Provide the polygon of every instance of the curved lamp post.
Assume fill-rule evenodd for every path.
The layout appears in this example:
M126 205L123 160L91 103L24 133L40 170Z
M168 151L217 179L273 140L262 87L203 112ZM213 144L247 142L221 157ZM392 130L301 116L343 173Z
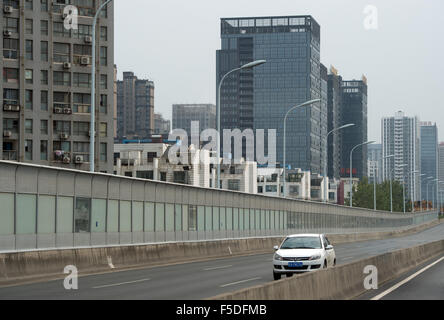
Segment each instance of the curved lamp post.
M224 80L231 74L238 71L247 69L251 69L263 64L266 63L266 60L257 60L246 64L238 68L236 68L226 73L221 79L217 88L217 99L216 103L217 117L217 129L218 133L217 146L217 160L216 158L217 164L217 189L221 189L220 180L221 165L220 154L221 148L220 144L221 140L221 126L220 119L221 121L220 110L220 100L221 90Z
M328 185L326 181L327 176L328 176L327 172L328 164L328 139L330 135L341 130L351 127L355 126L355 124L347 124L332 130L327 134L326 139L325 157L324 166L324 202L328 202Z
M352 148L352 149L350 153L350 207L353 207L353 168L352 162L353 158L353 153L357 148L365 146L371 144L375 143L375 141L369 141L359 144Z
M297 105L291 108L286 114L284 118L284 132L283 149L284 154L283 165L284 168L283 173L283 181L284 179L283 188L284 188L283 193L285 199L286 191L286 125L287 119L289 115L293 110L307 106L309 106L313 104L322 101L319 99L314 99L316 100L311 100L299 105Z
M93 21L92 30L92 72L91 95L90 126L90 172L95 173L95 94L96 72L96 30L97 20L100 13L102 9L108 5L112 0L108 0L102 4L98 9L95 14Z

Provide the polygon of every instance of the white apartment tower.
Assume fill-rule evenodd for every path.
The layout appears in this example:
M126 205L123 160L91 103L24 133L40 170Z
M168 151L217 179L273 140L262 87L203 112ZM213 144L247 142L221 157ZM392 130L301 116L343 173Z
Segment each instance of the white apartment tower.
M385 181L392 179L401 182L405 181L406 187L406 199L412 199L419 202L421 196L420 175L420 123L418 117L408 117L401 111L396 113L394 117L386 117L382 119L382 174ZM395 157L385 158L392 155Z

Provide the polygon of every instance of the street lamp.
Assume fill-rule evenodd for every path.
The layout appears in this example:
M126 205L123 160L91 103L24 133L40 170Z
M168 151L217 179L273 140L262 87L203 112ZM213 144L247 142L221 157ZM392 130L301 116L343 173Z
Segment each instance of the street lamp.
M413 190L414 189L412 185L414 184L414 175L420 173L420 171L416 170L415 170L410 173L411 183L411 202L412 208L411 212L414 213L414 206L415 198Z
M92 72L91 95L90 126L90 172L95 173L95 94L96 72L96 30L97 20L100 13L102 9L108 5L112 0L108 0L102 4L98 9L95 14L93 21L92 30Z
M352 167L353 167L352 163L353 157L353 153L357 148L365 146L371 144L375 143L375 141L369 141L359 144L352 148L351 152L350 153L350 207L353 207L353 172Z
M216 103L217 115L217 129L218 133L217 146L217 189L221 188L220 183L220 174L221 170L220 155L221 145L220 147L221 134L220 129L221 131L221 126L220 119L221 121L220 111L221 107L220 106L220 102L221 88L224 81L229 75L240 70L251 69L263 64L266 63L266 60L257 60L246 64L238 68L236 68L226 73L221 79L217 88L217 99Z
M328 185L326 181L327 176L328 158L328 139L330 135L336 132L350 127L355 126L355 124L347 124L332 130L327 134L326 139L325 157L324 166L324 202L328 202Z
M421 213L423 210L423 201L424 199L422 197L422 188L421 188L420 203L421 201L420 208ZM426 176L426 174L421 174L420 177L420 186L422 186L422 177Z
M284 182L283 187L284 188L283 193L285 199L286 191L286 125L287 119L289 115L293 110L307 106L311 106L313 104L322 101L319 99L314 99L293 107L286 113L284 120L284 139L283 144L284 142L283 148L284 154L283 165L284 169L283 174L283 178Z

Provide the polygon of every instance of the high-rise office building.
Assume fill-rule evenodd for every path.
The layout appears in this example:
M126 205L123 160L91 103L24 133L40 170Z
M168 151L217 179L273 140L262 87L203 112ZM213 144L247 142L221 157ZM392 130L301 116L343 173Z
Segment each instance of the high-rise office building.
M292 107L310 100L321 98L320 59L320 26L312 16L283 16L279 17L230 18L221 19L221 50L217 50L217 86L224 74L254 60L265 59L267 63L250 70L247 69L234 73L225 80L221 92L221 129L259 130L277 129L276 149L278 162L283 163L283 132L285 115ZM321 103L310 106L302 108L291 113L287 123L287 165L321 174L321 145L323 128L328 128L321 113ZM265 138L265 154L267 154L267 138Z
M119 140L126 139L146 139L154 133L154 91L155 87L153 82L148 80L138 79L133 72L123 72L123 80L117 82L117 95L118 127L117 132Z
M320 86L321 92L320 115L319 121L320 127L320 135L321 139L320 142L321 146L320 169L321 174L327 175L328 171L328 166L327 168L327 172L324 172L325 165L328 158L328 152L327 148L328 142L326 138L328 133L328 70L322 63L320 66L320 79L321 83Z
M420 132L421 138L420 147L421 151L420 155L421 159L421 174L425 174L425 177L433 177L433 179L438 179L438 129L436 123L428 122L420 122ZM422 199L426 199L427 193L427 185L431 180L422 179L421 187L422 193ZM429 192L432 192L432 186L429 187Z
M191 122L199 122L199 134L203 131L207 129L216 129L216 106L213 104L174 104L173 107L173 129L182 129L186 131L188 136L191 144Z
M166 135L170 133L171 129L171 121L169 120L164 119L162 114L156 113L154 115L155 121L154 119L155 125L155 127L154 134L159 135Z
M63 12L66 5L61 3L66 1L27 1L9 0L2 2L1 27L3 39L2 44L3 57L0 61L0 66L3 71L3 80L0 84L0 90L3 92L0 111L0 155L1 159L88 170L90 160L89 145L91 93L92 25L94 14L100 3L96 1L87 1L73 0L68 3L77 7L79 12L78 29L65 28ZM97 28L97 57L96 124L97 132L95 162L97 171L112 172L113 138L114 125L113 121L114 45L114 10L112 2L102 12Z
M373 183L376 178L376 183L380 183L383 181L382 178L382 144L372 144L368 146L368 174L369 182Z
M331 67L328 76L328 103L327 107L328 111L328 132L340 127L341 121L341 112L342 90L341 92L342 84L342 78L334 67ZM330 135L328 141L328 174L329 178L333 178L340 179L341 155L341 151L342 131L337 131Z
M438 179L443 182L444 182L444 142L442 142L439 144L438 151L438 165L439 169L438 174ZM442 186L441 187L444 191L444 189Z
M350 151L356 146L367 141L368 137L367 98L368 87L367 86L367 79L363 76L362 80L342 81L342 95L340 109L341 121L340 125L355 124L355 126L349 128L341 134L341 162L340 171L341 177L350 177ZM367 175L367 145L356 149L353 154L353 164L352 173L355 178L361 179Z
M414 171L420 172L420 129L418 117L407 117L401 110L393 117L386 117L382 119L382 147L383 167L382 165L383 179L386 181L392 179L400 182L405 181L406 185L406 198L413 198L414 202L421 200L421 187L419 174L410 174ZM395 157L384 158L393 155Z

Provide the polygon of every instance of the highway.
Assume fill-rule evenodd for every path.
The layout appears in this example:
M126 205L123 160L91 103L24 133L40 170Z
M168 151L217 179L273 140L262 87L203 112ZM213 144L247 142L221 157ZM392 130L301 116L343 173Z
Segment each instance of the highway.
M78 290L65 290L63 286L63 280L50 281L12 287L0 288L0 300L17 299L39 299L62 300L93 299L135 299L158 300L194 300L208 298L216 295L273 281L271 264L272 256L272 247L269 254L265 254L220 259L203 262L198 262L115 272L103 274L80 277ZM343 264L392 251L444 239L444 223L417 234L399 238L350 243L335 246L338 264ZM429 285L442 285L429 292L428 298L433 299L443 299L444 262L441 262L407 285L386 298L402 299L409 296L408 286L412 285L427 291ZM373 297L378 293L372 291Z
M406 274L385 284L376 290L372 290L357 298L359 300L433 300L444 300L444 255L442 256L431 260L418 267Z

